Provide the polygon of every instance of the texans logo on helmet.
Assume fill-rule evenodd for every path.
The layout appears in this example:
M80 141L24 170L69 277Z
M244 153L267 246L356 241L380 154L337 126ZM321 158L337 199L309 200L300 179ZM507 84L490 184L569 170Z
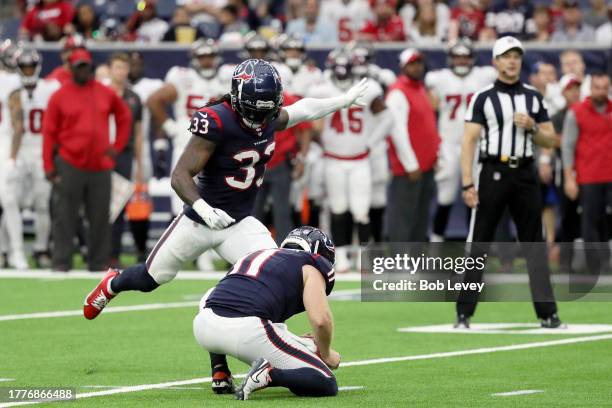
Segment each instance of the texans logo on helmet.
M251 80L254 76L254 68L258 60L248 60L244 63L239 65L236 69L233 74L233 79L240 79L244 81Z

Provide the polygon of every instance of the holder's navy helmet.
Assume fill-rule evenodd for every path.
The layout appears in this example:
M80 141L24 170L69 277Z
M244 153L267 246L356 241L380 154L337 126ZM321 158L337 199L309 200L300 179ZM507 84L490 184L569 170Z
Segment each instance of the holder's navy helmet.
M269 63L263 60L255 59L249 59L238 65L234 71L232 79L231 96L231 102L232 106L242 118L247 126L254 128L259 128L264 124L277 117L283 102L283 90L280 77L276 69Z
M280 245L281 248L298 249L311 253L320 255L329 261L333 266L335 262L335 248L334 244L328 236L322 231L316 228L309 226L302 226L291 231Z

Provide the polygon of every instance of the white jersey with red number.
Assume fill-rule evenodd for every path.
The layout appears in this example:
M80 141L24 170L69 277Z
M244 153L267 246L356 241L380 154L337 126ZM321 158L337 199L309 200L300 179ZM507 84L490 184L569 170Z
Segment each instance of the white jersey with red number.
M168 71L165 80L166 84L171 84L175 87L177 94L177 98L173 106L174 115L175 119L182 129L188 129L192 115L199 109L205 106L211 99L220 97L228 91L227 85L223 83L222 79L219 74L210 79L206 79L199 75L195 70L191 68L175 66ZM175 143L186 144L191 134L187 131L181 134L186 139L181 141L174 140Z
M455 143L460 144L462 139L464 126L464 116L470 100L473 94L495 81L498 72L492 67L488 66L486 67L474 67L468 75L461 77L453 73L451 69L447 68L427 73L425 80L425 86L439 99L439 110L438 127L443 140Z
M0 71L0 151L4 156L8 157L12 138L12 132L11 117L9 107L9 97L13 91L21 86L21 81L19 75L14 73L10 73L5 71Z
M383 91L380 85L374 81L369 81L367 91L363 99L365 106L354 106L337 111L324 119L324 127L322 133L322 143L325 154L332 157L343 158L366 158L369 147L369 136L375 121L370 106L375 99L383 96ZM336 97L346 93L339 88L330 80L325 80L312 89L308 96L320 98Z
M19 89L23 118L24 132L20 151L42 151L42 129L43 117L50 98L62 85L57 81L41 79L37 83L35 88L31 91L24 88Z
M322 71L316 66L301 65L299 69L293 74L293 78L286 88L292 95L303 96L309 93L309 89L314 86L320 84L323 79Z
M322 3L322 9L321 14L329 19L336 26L338 33L338 41L345 42L351 41L355 39L356 35L363 27L372 14L367 1L363 0L350 0L346 1L340 0L329 0Z

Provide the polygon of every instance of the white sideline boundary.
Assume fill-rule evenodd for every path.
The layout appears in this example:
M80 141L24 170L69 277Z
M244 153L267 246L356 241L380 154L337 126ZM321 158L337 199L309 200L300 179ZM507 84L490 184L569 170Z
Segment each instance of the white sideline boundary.
M612 334L603 335L580 337L565 339L526 343L503 346L481 348L447 352L433 353L428 354L372 359L341 363L340 368L369 365L422 360L453 357L468 355L485 354L503 351L509 351L548 347L552 346L572 344L591 342L612 339ZM212 377L199 378L152 384L145 384L118 388L107 390L82 393L77 393L76 399L79 399L118 394L190 385L210 382ZM0 408L6 408L16 406L36 404L49 401L26 401L22 402L17 402L0 404ZM241 374L234 377L237 378L244 377L245 374Z

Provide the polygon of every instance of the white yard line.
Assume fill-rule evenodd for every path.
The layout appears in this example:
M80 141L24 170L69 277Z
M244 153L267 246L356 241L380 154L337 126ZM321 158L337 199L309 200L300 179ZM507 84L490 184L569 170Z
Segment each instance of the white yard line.
M104 314L111 313L154 310L173 308L196 307L199 305L199 300L202 295L200 295L197 300L181 302L157 303L126 306L110 306L104 309ZM41 312L22 314L4 315L0 315L0 322L5 321L33 319L83 316L82 308L77 310L58 311L48 312ZM350 289L346 290L340 290L335 292L330 295L330 300L344 300L359 293L359 290ZM191 294L188 299L192 299ZM185 295L183 298L187 298Z
M526 395L545 392L542 390L516 390L518 391L504 392L491 394L491 396L509 396Z
M149 304L144 304L128 306L121 306L109 307L104 310L104 314L111 313L152 310L174 308L197 307L200 303L196 301L191 301L189 302L157 303ZM24 314L4 315L0 315L0 321L22 320L27 319L51 318L77 316L83 316L82 308L78 310L73 310L49 312L43 312Z
M95 280L99 280L104 276L105 272L92 272L79 270L75 270L68 272L53 272L49 270L29 270L21 271L9 269L0 269L0 279L12 279L16 278L23 279L65 280L86 279ZM177 280L213 280L218 281L225 276L225 272L180 271L175 278ZM353 272L336 275L336 281L358 282L362 279L360 273Z
M341 364L340 368L378 364L452 357L468 355L492 353L496 352L505 351L522 350L527 349L598 341L612 339L612 334L604 335L581 337L566 339L527 343L505 346L483 348L428 354L396 357L372 359L348 362ZM134 392L156 389L175 387L204 383L212 381L210 377L192 379L153 384L147 384L125 387L114 389L77 394L76 398L78 399ZM29 402L18 402L14 403L0 404L0 408L5 408L22 405L36 404L41 402L27 401ZM238 378L244 377L244 374L234 376Z
M338 390L341 391L350 391L363 389L367 388L364 386L341 386L343 387L338 387Z
M9 378L0 378L0 382L8 382L15 381L15 379Z

